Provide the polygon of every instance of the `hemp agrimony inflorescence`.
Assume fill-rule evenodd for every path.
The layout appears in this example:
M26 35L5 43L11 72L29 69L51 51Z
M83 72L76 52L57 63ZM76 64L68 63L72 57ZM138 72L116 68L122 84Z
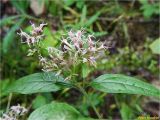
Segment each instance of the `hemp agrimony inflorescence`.
M42 56L39 50L39 49L35 46L39 44L40 40L42 40L44 36L42 33L43 33L43 27L47 25L48 24L40 24L40 26L38 27L34 27L36 26L32 23L31 25L33 30L31 31L30 35L29 35L21 30L20 34L19 32L18 34L22 37L20 38L25 38L25 41L22 40L22 43L24 43L28 44L29 48L29 55L31 55L37 52L39 57L39 61L40 63L43 67L42 71L57 71L58 74L65 71L71 71L72 68L78 65L85 64L96 67L97 63L97 59L104 54L105 50L107 47L103 44L99 42L95 42L94 39L96 38L92 35L87 33L83 30L74 31L70 30L67 34L63 36L60 42L60 46L59 48L53 47L47 47L46 49L48 53L48 56L46 57Z
M39 27L34 26L36 25L32 23L31 22L32 30L30 34L30 35L25 32L24 33L21 29L19 34L18 32L17 34L21 36L21 42L23 43L27 43L30 48L32 46L30 45L35 45L36 43L40 43L38 42L45 36L41 33L43 33L43 30L44 26L48 25L43 23L42 24L41 23Z
M26 108L19 105L19 104L16 106L11 106L8 112L7 112L2 115L2 119L1 117L0 120L18 120L19 117L23 115L27 112L27 109Z

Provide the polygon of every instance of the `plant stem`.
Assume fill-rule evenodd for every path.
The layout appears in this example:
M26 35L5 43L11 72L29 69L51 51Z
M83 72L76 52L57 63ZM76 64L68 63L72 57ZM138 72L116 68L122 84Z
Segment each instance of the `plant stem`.
M7 107L6 112L10 111L9 110L10 105L12 97L12 93L10 93L8 99Z
M80 87L78 87L80 90L82 92L89 102L91 106L95 112L98 118L101 119L102 119L101 115L99 113L96 108L93 104L88 95L84 88Z

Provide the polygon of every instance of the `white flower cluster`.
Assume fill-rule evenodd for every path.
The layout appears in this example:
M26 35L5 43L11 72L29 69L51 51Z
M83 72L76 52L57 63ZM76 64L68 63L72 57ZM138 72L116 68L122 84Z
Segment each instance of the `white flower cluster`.
M40 40L44 37L43 32L43 30L44 26L48 25L43 23L41 24L39 25L41 26L36 27L35 24L31 23L32 28L32 32L31 30L30 34L26 34L28 33L22 31L21 29L19 34L18 32L17 34L21 36L21 42L23 43L27 43L30 48L32 44L33 45L37 43L39 43Z
M17 33L21 36L22 42L22 43L26 43L31 48L28 50L29 54L27 55L32 55L36 53L37 53L39 57L39 61L43 68L42 70L45 71L57 71L58 73L59 74L64 71L71 71L71 68L72 70L74 66L84 64L88 64L91 66L97 67L96 66L97 62L96 62L98 58L102 55L107 47L106 47L101 43L94 40L95 38L94 36L87 33L82 30L74 31L72 31L72 30L67 33L63 39L62 37L61 43L59 48L51 47L46 48L48 52L48 56L46 57L43 56L39 50L40 45L38 44L39 42L43 37L43 27L47 25L42 23L39 27L34 27L36 26L32 23L31 22L32 30L30 33L30 35L22 31L22 29L20 33ZM39 47L37 47L37 43L38 45Z
M3 114L2 118L0 118L0 120L18 120L18 117L24 115L27 111L27 109L23 107L18 104L19 105L10 107L9 111Z
M87 63L91 65L92 66L96 67L96 61L104 51L106 47L103 44L99 45L98 42L96 42L93 40L95 37L86 33L82 30L79 30L75 32L73 31L68 32L67 36L61 40L61 44L60 48L50 47L47 48L49 54L49 58L47 58L40 56L40 63L42 64L44 72L45 71L50 71L55 70L62 71L63 69L66 70L70 69L73 65L76 65L82 63Z

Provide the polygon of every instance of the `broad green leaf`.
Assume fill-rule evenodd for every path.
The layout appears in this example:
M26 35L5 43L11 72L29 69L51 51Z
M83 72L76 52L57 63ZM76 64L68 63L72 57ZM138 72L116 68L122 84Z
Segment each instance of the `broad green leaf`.
M65 103L61 103L53 102L52 103L45 105L39 108L32 112L28 119L29 120L92 120L89 118L85 118L81 116L81 115L76 109L69 105Z
M158 54L160 54L160 38L159 38L155 40L150 46L151 49L153 53Z
M139 94L149 96L155 96L160 97L160 90L149 84L132 77L127 76L118 74L105 74L95 79L91 84L92 87L98 90L109 93L120 93L135 94Z
M58 76L55 75L57 74L50 72L46 72L48 73L37 73L33 74L23 77L11 84L8 88L7 92L13 92L25 94L37 93L44 92L51 92L60 90L60 85L57 85L56 82L62 82L65 80L62 77Z
M2 46L3 48L3 52L6 53L7 52L10 45L13 41L15 37L16 33L15 31L16 31L23 22L24 20L24 18L23 18L19 20L7 33L3 40Z

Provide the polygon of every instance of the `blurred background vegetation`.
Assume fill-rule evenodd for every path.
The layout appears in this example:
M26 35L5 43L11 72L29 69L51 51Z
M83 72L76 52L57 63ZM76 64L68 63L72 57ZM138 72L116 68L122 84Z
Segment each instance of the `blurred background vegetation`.
M159 55L160 51L159 26L160 4L159 0L91 0L1 0L1 15L0 26L1 44L0 42L1 58L0 70L1 78L0 85L1 89L0 98L1 99L0 106L0 113L4 112L9 105L13 105L20 103L26 106L29 106L30 112L39 107L53 100L64 101L74 105L84 115L96 118L95 114L88 104L78 91L72 89L60 91L55 93L46 93L34 95L2 94L8 84L21 77L33 73L41 71L38 61L33 57L27 57L27 46L20 43L20 38L16 33L20 28L26 31L31 29L29 21L31 21L37 24L44 22L49 24L44 30L44 34L46 35L44 42L43 40L45 46L57 46L62 34L66 31L72 29L79 29L83 28L87 31L93 33L97 38L99 40L106 42L110 47L108 57L99 64L96 71L89 72L87 71L83 71L88 74L87 79L91 79L105 73L120 73L138 77L142 79L143 77L148 82L160 88L159 75ZM145 97L134 95L125 95L119 94L115 95L111 94L103 94L89 89L89 95L93 101L94 104L98 109L104 118L113 119L122 119L126 120L136 118L141 115L160 116L159 109L160 104L158 100L149 97ZM84 101L83 106L80 101Z

